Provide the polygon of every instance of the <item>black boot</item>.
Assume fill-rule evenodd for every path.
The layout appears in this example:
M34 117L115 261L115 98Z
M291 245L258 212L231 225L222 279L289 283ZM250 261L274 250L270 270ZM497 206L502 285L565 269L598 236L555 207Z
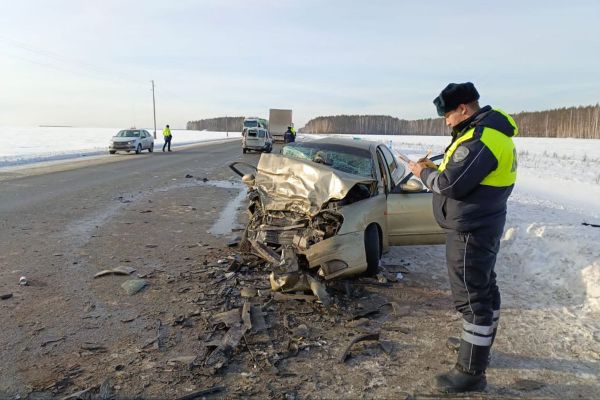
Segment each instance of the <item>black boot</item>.
M483 372L476 373L464 372L461 367L457 364L454 368L447 373L438 375L436 378L437 389L445 393L459 393L473 391L482 391L486 388L487 384L485 373Z
M481 346L473 344L460 338L460 343L456 365L450 372L443 374L437 376L437 386L440 391L448 393L458 393L472 391L482 391L487 385L485 371L487 367L491 346ZM479 340L484 341L489 343L489 337L480 339L471 334L473 341Z

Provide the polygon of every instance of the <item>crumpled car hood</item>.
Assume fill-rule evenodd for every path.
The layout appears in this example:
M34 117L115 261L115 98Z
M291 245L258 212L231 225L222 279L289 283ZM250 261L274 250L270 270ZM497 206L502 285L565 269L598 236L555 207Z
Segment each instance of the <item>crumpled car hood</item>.
M363 177L339 171L322 164L292 158L277 154L262 154L258 164L255 179L255 185L263 195L263 206L266 210L273 211L284 210L302 212L314 215L330 200L342 200L354 186L360 183L371 184L376 179Z

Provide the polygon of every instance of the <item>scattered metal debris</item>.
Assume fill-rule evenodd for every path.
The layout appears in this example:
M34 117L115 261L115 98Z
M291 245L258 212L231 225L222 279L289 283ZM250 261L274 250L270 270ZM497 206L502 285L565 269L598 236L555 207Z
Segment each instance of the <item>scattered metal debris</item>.
M86 342L80 346L81 349L86 351L95 352L107 352L107 351L106 347L95 343Z
M0 294L0 300L4 300L9 299L13 297L13 293L2 293L4 294Z
M143 289L149 284L148 281L141 279L132 279L126 281L122 283L121 287L125 290L127 294L132 295L136 294L137 293Z
M318 299L318 297L313 295L295 294L286 294L279 292L273 292L272 295L274 300L277 301L285 301L294 300L311 302L319 300Z
M200 390L183 396L181 397L176 398L176 400L194 400L200 397L220 392L226 389L225 388L224 386L214 386L209 388Z
M117 268L111 269L103 270L99 272L94 275L94 278L96 278L108 275L129 275L136 271L136 269L128 266L118 266Z
M593 224L591 223L583 222L582 225L587 226L598 228L600 228L600 224Z
M241 241L241 237L237 236L236 237L230 240L227 244L227 246L231 248L231 247L235 247L239 246L239 245Z
M54 338L50 338L46 340L41 343L40 347L44 347L50 344L62 341L66 339L66 337L62 336L64 337Z
M258 293L258 291L256 288L252 287L245 287L241 289L240 292L241 297L245 298L249 298L256 297Z
M380 332L375 332L377 333L372 333L361 335L353 339L346 349L342 355L340 359L340 363L344 363L348 358L350 356L350 352L353 345L359 342L366 341L379 341L380 337Z

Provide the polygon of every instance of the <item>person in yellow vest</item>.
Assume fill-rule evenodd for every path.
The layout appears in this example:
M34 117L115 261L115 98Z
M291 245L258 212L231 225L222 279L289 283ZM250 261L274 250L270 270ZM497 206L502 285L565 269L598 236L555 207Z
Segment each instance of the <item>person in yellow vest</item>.
M500 293L496 283L495 262L504 228L507 210L507 202L516 181L517 167L516 151L512 138L519 133L514 119L504 112L488 106L479 107L479 93L471 82L450 84L433 100L439 116L444 117L446 125L452 128L452 141L446 149L442 163L439 167L426 158L410 163L409 167L433 193L433 209L436 220L446 233L446 257L450 283L455 307L463 315L462 338L449 338L448 347L458 351L457 363L451 371L437 376L437 387L444 392L462 392L483 390L487 384L485 372L489 362L490 350L496 334L500 313Z
M169 125L166 125L166 126L163 130L164 143L163 146L162 151L165 152L165 148L167 147L169 152L171 152L171 144L172 136Z

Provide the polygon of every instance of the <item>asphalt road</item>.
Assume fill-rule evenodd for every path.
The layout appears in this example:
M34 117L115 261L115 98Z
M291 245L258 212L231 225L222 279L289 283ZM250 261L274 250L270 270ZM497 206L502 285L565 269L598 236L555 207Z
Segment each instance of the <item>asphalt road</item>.
M42 386L57 379L64 371L53 371L58 366L68 365L73 354L85 340L93 339L105 343L118 343L128 335L138 335L145 325L123 327L119 320L122 306L116 307L116 298L122 295L119 281L93 279L93 275L100 270L121 265L134 266L138 271L179 266L189 269L192 263L207 256L207 247L199 248L198 242L217 247L224 240L205 233L230 199L240 194L238 189L226 189L202 184L202 179L219 180L240 179L226 166L239 158L252 163L258 160L259 154L242 154L239 140L185 147L169 153L126 154L0 171L0 294L13 295L10 299L0 300L0 399L3 395L28 394L22 388ZM159 296L145 311L137 310L140 315L163 311L169 307L156 306L162 301ZM85 324L90 319L101 322L92 331ZM19 286L20 276L26 276L28 286Z
M109 156L94 157L90 160L83 160L55 163L41 167L33 165L27 168L0 170L0 217L2 221L11 220L19 213L37 212L38 207L42 207L45 213L61 212L70 205L82 204L91 199L95 201L110 201L114 194L158 188L167 184L174 178L180 178L186 174L197 174L201 171L207 173L223 167L241 156L239 140L225 142L221 141L215 144L206 144L178 149L170 153L161 152L136 154L132 153L125 153Z

